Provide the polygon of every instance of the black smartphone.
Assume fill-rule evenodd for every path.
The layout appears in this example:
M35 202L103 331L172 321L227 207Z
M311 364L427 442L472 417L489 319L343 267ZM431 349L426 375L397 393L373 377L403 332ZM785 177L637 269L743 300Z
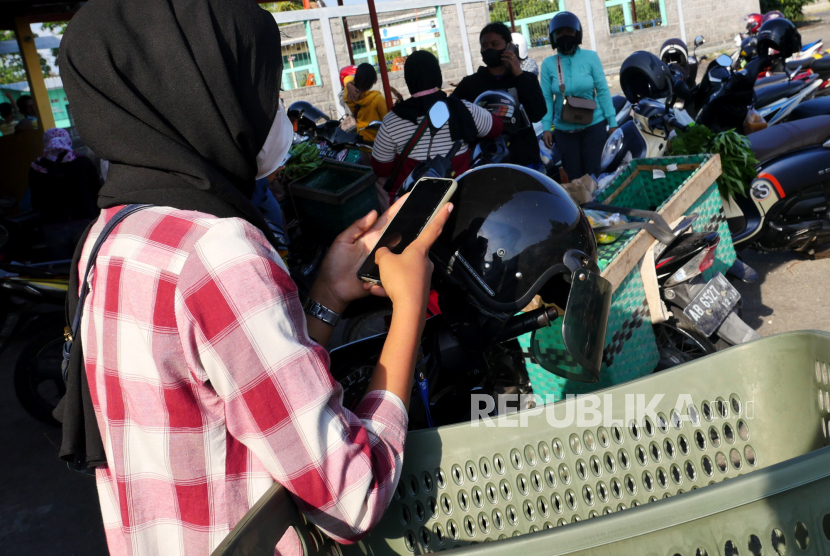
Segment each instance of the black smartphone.
M375 254L378 249L386 246L393 254L400 254L415 240L435 216L440 208L449 201L456 189L457 183L454 179L440 178L422 178L417 182L397 213L384 229L380 238L359 269L357 275L361 280L375 284L380 285L379 269L375 261Z

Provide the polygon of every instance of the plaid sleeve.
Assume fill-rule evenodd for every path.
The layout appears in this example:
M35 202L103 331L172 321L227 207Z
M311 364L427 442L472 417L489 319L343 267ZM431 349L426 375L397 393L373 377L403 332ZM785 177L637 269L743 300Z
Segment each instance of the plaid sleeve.
M338 542L354 542L378 522L389 503L399 477L408 418L401 399L388 392L370 392L353 413L341 407L342 389L328 371L328 353L307 336L305 317L295 287L282 262L257 229L240 219L222 219L200 238L182 268L176 292L176 318L188 365L196 379L210 385L223 405L228 432L250 449L275 479L290 490L301 509L322 529Z

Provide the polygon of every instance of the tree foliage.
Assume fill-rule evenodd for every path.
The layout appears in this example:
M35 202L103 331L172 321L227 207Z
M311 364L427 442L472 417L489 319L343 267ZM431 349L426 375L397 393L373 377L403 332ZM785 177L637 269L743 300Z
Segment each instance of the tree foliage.
M546 0L523 0L516 2L512 2L514 17L515 20L542 15L555 12L559 10L559 4L557 0L550 1ZM498 1L490 5L490 11L491 21L509 22L509 17L507 1Z
M777 10L783 12L786 17L793 21L799 20L803 18L803 10L806 5L815 2L815 0L760 0L761 13L766 13L770 11Z
M22 58L19 53L8 54L0 55L0 84L8 84L26 81L27 77ZM39 55L39 60L42 72L44 77L51 77L51 72L49 65L45 59ZM16 40L14 32L10 31L0 31L0 40Z

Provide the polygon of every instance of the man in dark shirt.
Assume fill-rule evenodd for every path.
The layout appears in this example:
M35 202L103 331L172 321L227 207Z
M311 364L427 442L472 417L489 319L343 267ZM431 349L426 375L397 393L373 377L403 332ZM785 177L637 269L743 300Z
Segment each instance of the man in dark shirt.
M477 72L464 78L452 94L460 99L472 102L482 93L489 90L508 90L514 87L518 94L518 98L531 122L539 122L544 117L546 110L545 100L538 80L532 73L522 71L521 62L514 50L507 47L511 42L511 32L503 23L491 23L484 27L480 34L481 55L485 65L478 68ZM511 136L509 143L510 162L542 171L538 141L531 126Z

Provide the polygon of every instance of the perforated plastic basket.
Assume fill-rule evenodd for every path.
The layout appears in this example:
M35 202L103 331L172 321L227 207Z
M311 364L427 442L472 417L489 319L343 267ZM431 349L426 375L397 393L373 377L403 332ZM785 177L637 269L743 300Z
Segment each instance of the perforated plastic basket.
M570 394L584 393L619 384L647 375L654 369L659 357L639 269L632 260L625 277L614 291L605 342L600 381L594 384L587 384L562 378L545 370L534 361L530 348L530 335L520 336L519 341L525 354L526 368L535 393L559 400ZM617 206L664 212L669 203L681 196L692 180L699 179L709 180L696 198L689 198L683 205L683 214L699 213L692 227L695 232L718 232L721 240L716 251L715 264L703 274L708 280L717 272L725 273L735 261L736 257L717 185L713 179L701 175L702 167L711 160L711 155L634 160L614 182L598 196L597 201ZM564 346L560 324L536 332L536 337L550 358L558 361L560 367L571 367L575 365ZM641 236L636 230L624 233L615 243L599 246L599 267L604 270L610 267L632 241ZM656 178L652 168L660 168L665 177ZM669 171L670 164L678 166L677 170ZM650 236L645 240L650 243Z
M460 553L536 556L559 554L759 554L750 549L760 543L764 554L775 554L773 547L784 542L789 554L801 554L801 544L812 554L830 554L830 451L827 432L830 425L830 333L807 331L778 335L724 351L649 377L599 392L597 411L622 423L551 426L546 415L519 414L509 418L518 425L524 415L527 426L473 427L469 423L409 433L400 486L382 521L371 534L355 545L337 547L321 543L322 536L298 517L288 518L288 498L278 486L261 505L271 511L252 512L234 529L221 554L252 554L253 539L282 532L289 523L298 528L308 553L346 554L403 555L458 549ZM626 416L626 398L639 395L647 405L656 396L663 395L652 407L656 418ZM580 402L578 397L546 407L561 422ZM248 551L234 551L247 540Z

